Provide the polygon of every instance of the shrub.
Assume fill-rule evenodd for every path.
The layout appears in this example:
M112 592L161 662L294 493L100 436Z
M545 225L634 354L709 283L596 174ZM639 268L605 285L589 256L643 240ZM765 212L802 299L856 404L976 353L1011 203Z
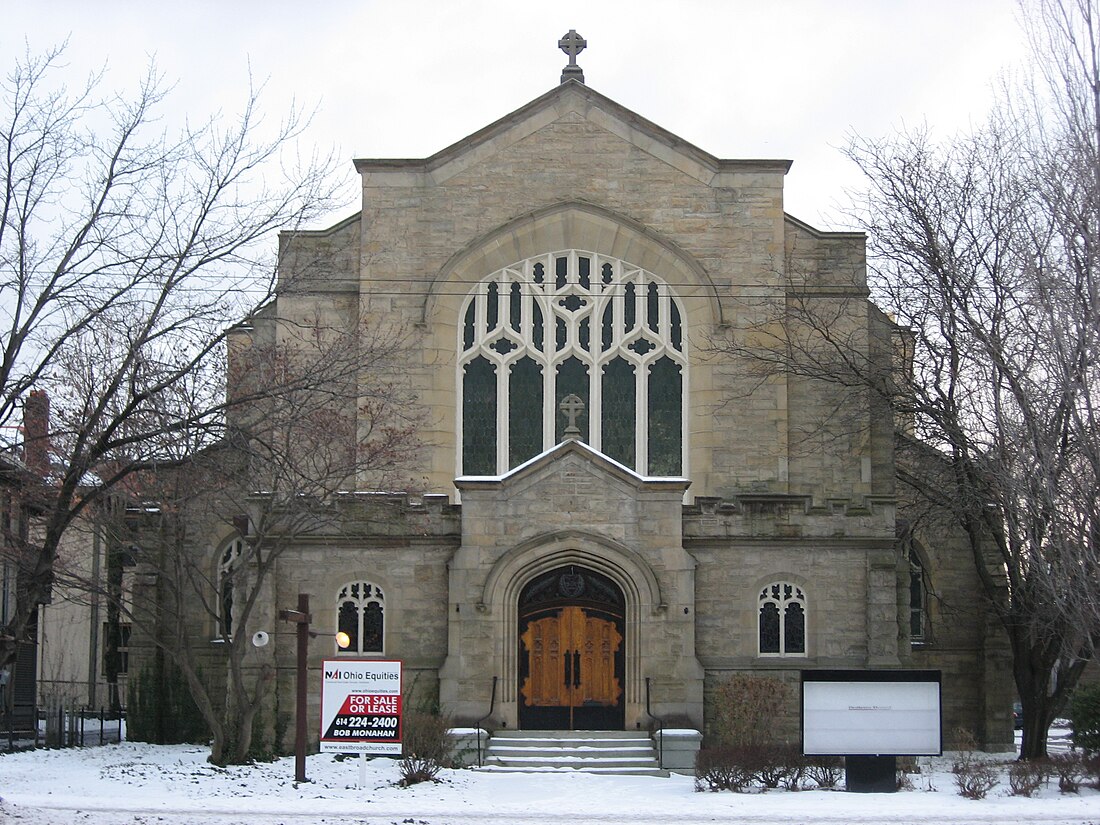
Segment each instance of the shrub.
M699 751L696 758L696 790L725 790L740 791L757 781L765 789L773 789L781 786L791 790L800 790L807 765L796 747L785 743L772 745L731 745L705 748Z
M1011 795L1018 796L1030 797L1042 787L1049 779L1048 764L1038 760L1022 760L1011 763L1008 768L1008 778Z
M836 787L843 775L844 768L842 758L835 756L807 756L805 760L805 769L807 776L821 789L831 789Z
M969 729L959 728L955 732L955 738L959 746L959 757L953 762L952 769L959 794L967 798L976 800L983 799L992 788L999 784L999 768L975 756L976 741Z
M797 782L797 775L801 775L801 757L796 748L786 743L780 744L765 744L750 746L744 749L755 778L765 789L776 789L782 784L788 788L792 781Z
M910 775L916 774L919 775L921 771L915 757L898 757L896 764L896 789L899 791L911 791L916 789Z
M426 781L433 781L441 768L450 764L451 744L447 734L451 721L442 713L436 710L413 710L405 714L402 724L402 758L399 766L401 778L398 784L403 788Z
M807 787L804 783L807 770L807 757L803 756L800 749L793 745L788 744L783 746L785 753L785 760L787 767L787 772L781 781L784 788L791 791L798 791L803 790Z
M1070 705L1070 716L1073 745L1091 753L1100 753L1100 684L1085 686L1080 686L1075 690Z
M700 749L696 754L695 767L695 787L697 791L728 791L741 792L752 782L754 773L746 764L742 748L730 747L712 747Z
M714 710L711 734L721 746L735 745L740 746L763 745L776 740L780 722L787 714L790 689L786 683L774 677L764 677L745 674L736 674L718 686L714 699Z
M169 662L158 663L159 668L154 664L146 665L139 673L132 676L128 689L127 726L127 739L155 744L203 743L209 741L209 729L196 705L181 670Z
M999 784L999 771L996 766L980 760L968 760L955 762L952 768L959 794L967 798L977 800L983 799L992 788Z
M1087 778L1092 787L1100 790L1100 752L1089 756L1082 760L1082 764Z
M1073 753L1062 753L1050 757L1049 762L1050 768L1058 777L1059 790L1063 793L1079 793L1081 780L1086 776L1086 768L1080 755Z

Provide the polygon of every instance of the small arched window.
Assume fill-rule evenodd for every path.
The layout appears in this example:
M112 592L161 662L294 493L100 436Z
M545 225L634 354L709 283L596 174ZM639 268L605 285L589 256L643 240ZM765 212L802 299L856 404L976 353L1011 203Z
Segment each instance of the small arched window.
M220 553L217 579L218 599L217 605L218 625L218 637L225 639L231 638L233 630L233 604L234 598L235 576L239 566L244 547L243 539L237 538L230 541Z
M384 595L382 589L369 581L355 581L343 585L338 594L336 601L338 631L346 633L350 639L345 653L382 653L384 649Z
M759 617L758 628L759 654L763 656L806 656L806 598L801 588L788 582L775 582L763 588L759 596Z

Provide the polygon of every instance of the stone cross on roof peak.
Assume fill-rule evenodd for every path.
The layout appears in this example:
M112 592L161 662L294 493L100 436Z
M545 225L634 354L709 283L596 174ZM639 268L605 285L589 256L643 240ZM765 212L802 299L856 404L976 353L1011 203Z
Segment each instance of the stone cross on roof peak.
M586 40L577 33L575 29L571 29L559 40L558 47L569 56L569 64L562 70L561 82L565 83L568 79L575 79L584 84L584 77L583 70L576 63L576 57L587 45Z

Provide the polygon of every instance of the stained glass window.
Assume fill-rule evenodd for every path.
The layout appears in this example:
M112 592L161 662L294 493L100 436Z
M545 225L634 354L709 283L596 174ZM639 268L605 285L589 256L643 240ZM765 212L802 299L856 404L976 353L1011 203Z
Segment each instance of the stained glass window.
M806 655L806 598L800 587L787 582L775 582L763 588L759 596L758 642L760 655L801 656Z
M509 465L514 467L535 456L542 450L543 377L541 367L531 357L524 357L512 364L509 386Z
M682 448L682 407L681 366L666 356L659 359L652 366L648 388L649 392L649 474L655 476L675 476L681 474Z
M687 358L682 309L664 281L654 274L623 261L590 252L568 250L530 258L491 274L474 288L462 308L458 345L462 432L459 451L462 475L494 475L503 473L561 441L568 421L557 406L566 395L578 395L585 406L577 421L583 441L643 475L683 475L685 446L682 407L687 378Z
M608 456L629 467L635 466L635 410L636 404L635 367L621 357L616 357L604 367L602 391L602 451Z
M463 473L469 475L492 475L496 470L496 444L497 410L496 370L493 364L482 355L466 364L463 386Z
M760 605L759 637L760 653L773 653L777 654L781 652L780 641L780 616L778 606L772 602L766 602Z

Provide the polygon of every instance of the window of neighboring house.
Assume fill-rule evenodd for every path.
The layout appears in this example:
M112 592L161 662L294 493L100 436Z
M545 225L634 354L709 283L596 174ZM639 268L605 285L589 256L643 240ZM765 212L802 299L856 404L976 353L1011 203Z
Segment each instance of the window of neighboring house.
M340 588L336 601L338 631L346 633L350 641L343 653L382 653L384 649L384 617L385 599L382 589L369 581L362 580L347 583Z
M494 475L504 473L565 439L567 418L559 409L565 398L576 397L575 424L584 442L644 476L678 476L685 472L684 400L686 392L687 336L681 308L669 285L652 273L617 259L575 249L537 256L499 270L480 282L469 295L460 314L458 379L461 390L458 414L460 419L459 464L462 475Z
M924 568L919 555L914 548L910 548L908 555L909 566L910 636L911 643L915 645L923 645L927 640L927 590L925 581Z
M761 656L806 656L806 598L801 588L788 582L777 582L765 586L759 594L758 649Z
M220 554L218 573L218 638L230 638L233 631L233 605L234 599L235 577L244 547L243 539L238 538L229 542Z
M131 624L120 623L118 627L119 631L118 652L119 656L118 663L118 675L124 675L128 673L129 655L129 649L131 634ZM109 637L109 624L105 622L102 627L103 637L103 652L102 671L105 676L108 672L107 664L109 653L109 647L107 641Z

